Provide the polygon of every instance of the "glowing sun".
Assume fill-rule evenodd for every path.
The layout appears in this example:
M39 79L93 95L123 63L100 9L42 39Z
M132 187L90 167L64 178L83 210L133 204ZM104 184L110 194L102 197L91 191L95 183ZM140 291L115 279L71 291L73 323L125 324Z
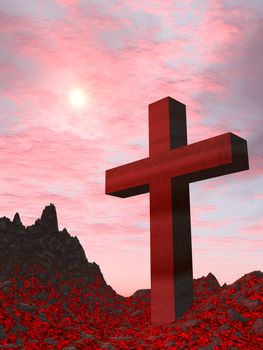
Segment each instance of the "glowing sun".
M73 88L69 93L69 103L70 103L72 107L77 108L81 108L85 106L87 101L87 97L84 91L80 88Z

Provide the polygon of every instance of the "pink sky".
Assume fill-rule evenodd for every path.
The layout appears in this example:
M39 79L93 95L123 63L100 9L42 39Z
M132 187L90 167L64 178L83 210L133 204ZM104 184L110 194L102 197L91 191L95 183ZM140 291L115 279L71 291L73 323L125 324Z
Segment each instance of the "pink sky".
M169 96L187 105L188 144L231 131L246 139L248 143L250 170L196 183L190 185L192 230L193 265L194 279L212 272L221 284L233 282L244 274L256 270L262 270L263 152L262 93L263 69L263 5L261 0L140 1L88 0L1 0L0 5L0 119L0 135L1 187L0 216L12 218L19 211L23 225L31 225L39 218L45 205L55 203L60 229L66 228L72 236L77 236L85 251L88 260L99 265L106 281L119 294L129 296L139 289L150 288L149 194L123 199L105 195L105 170L143 158L148 157L148 104ZM83 89L88 99L86 107L78 110L69 105L68 93L74 86Z

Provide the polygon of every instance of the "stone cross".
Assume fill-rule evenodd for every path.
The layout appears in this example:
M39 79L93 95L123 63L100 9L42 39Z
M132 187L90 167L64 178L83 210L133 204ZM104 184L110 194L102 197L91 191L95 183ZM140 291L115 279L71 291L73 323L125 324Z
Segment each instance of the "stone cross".
M186 106L170 97L166 97L149 105L149 157L127 164L110 169L106 171L106 194L124 198L150 192L150 247L151 269L151 326L161 326L175 321L186 312L193 302L193 282L190 214L189 183L249 169L247 149L247 141L230 132L214 137L187 145L186 114Z

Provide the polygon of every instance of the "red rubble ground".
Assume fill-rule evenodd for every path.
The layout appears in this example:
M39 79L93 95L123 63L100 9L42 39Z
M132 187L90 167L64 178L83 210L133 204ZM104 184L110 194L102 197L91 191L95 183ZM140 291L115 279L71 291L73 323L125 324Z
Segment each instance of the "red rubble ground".
M64 350L87 349L155 349L198 350L218 349L227 350L248 349L259 350L263 348L263 272L254 271L245 275L231 285L220 286L213 274L194 280L194 302L190 309L177 321L162 327L150 327L150 305L151 297L149 289L139 290L128 298L118 295L105 281L98 265L94 263L89 263L78 240L70 236L66 230L58 231L55 208L50 206L44 209L41 219L36 221L35 225L25 228L17 214L12 222L7 218L0 218L0 349L45 350L52 349Z
M230 286L220 287L212 274L194 281L195 299L193 305L185 315L175 322L163 327L150 327L150 290L142 290L127 298L111 295L104 290L99 279L92 285L85 289L85 284L80 280L70 281L60 285L50 282L47 286L33 276L30 280L13 279L1 283L0 290L1 305L0 322L0 347L12 349L61 349L65 350L84 349L230 349L263 349L263 313L262 300L263 272L255 271L244 276Z

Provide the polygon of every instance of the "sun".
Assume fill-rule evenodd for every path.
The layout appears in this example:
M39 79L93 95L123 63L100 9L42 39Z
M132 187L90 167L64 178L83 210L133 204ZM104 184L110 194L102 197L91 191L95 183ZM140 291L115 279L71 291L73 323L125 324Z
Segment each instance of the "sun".
M87 97L84 90L80 88L73 88L69 93L69 102L71 105L73 107L78 109L83 107L85 106L87 101Z

